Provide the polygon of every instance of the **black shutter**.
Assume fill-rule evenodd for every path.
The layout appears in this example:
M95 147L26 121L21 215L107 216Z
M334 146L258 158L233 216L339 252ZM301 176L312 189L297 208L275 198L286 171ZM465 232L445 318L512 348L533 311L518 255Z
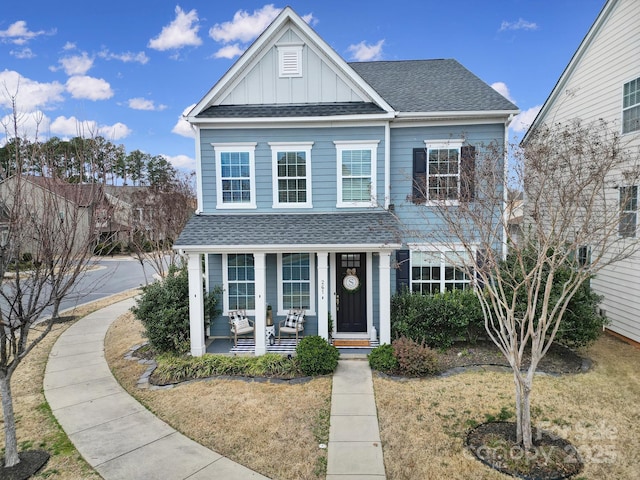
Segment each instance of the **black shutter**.
M409 271L410 265L409 254L410 254L409 250L396 250L396 261L398 268L396 272L396 293L400 293L406 289L409 289Z
M413 150L413 184L411 200L414 204L423 203L426 199L426 171L427 167L426 158L426 150L423 148Z
M475 166L476 154L474 146L469 145L461 147L461 162L460 183L461 201L470 202L475 200Z

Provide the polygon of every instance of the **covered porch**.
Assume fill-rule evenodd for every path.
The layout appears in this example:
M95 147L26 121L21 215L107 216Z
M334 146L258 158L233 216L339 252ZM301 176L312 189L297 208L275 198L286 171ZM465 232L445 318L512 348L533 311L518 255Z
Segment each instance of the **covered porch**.
M188 257L191 355L199 356L207 352L207 336L204 325L203 292L203 256L214 258L206 277L219 279L223 289L222 316L227 316L229 310L237 308L228 270L231 260L241 255L250 262L250 298L245 300L248 315L255 323L255 338L245 337L231 353L252 353L261 355L271 351L286 354L295 351L295 340L292 346L269 345L266 333L267 306L274 305L274 320L284 314L290 299L282 290L285 256L301 255L308 259L309 281L304 285L308 290L307 316L304 335L316 334L326 339L332 338L366 338L378 343L390 343L390 309L392 270L391 255L400 245L396 219L387 211L357 213L297 214L193 215L174 246ZM218 338L208 346L217 350L216 342L220 343Z

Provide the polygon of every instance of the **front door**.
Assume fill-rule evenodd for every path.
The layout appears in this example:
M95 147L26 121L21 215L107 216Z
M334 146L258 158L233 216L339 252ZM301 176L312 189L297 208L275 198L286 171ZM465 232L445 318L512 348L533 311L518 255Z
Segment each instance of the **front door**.
M359 333L367 333L366 286L366 253L336 253L337 266L336 271L337 276L336 280L337 290L336 302L337 318L337 333L344 333L348 332Z

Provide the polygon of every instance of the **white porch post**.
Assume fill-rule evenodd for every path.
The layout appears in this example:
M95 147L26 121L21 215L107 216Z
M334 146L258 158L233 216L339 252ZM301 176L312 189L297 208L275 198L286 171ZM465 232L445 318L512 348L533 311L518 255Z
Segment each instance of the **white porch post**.
M262 355L266 353L266 266L266 253L254 253L255 285L255 355Z
M391 301L391 277L390 273L391 263L391 252L387 251L379 252L379 318L380 330L379 334L380 340L380 344L391 343L390 309Z
M329 313L328 306L329 289L328 272L328 252L317 252L317 260L318 290L317 294L318 302L317 310L318 320L318 335L327 340L329 339L328 322L328 317Z
M204 313L203 292L202 275L201 254L191 253L188 256L188 278L189 300L190 343L191 356L201 356L206 352L204 323Z

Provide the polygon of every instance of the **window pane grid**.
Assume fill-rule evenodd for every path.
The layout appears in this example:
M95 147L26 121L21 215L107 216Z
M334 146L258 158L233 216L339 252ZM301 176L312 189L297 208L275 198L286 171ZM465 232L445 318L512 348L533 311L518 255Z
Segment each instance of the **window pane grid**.
M460 154L459 149L443 149L428 149L428 198L432 200L455 200L459 198L459 182Z
M248 152L221 152L221 175L222 197L223 203L247 203L251 201L250 159Z
M281 203L307 203L307 179L306 152L302 151L293 151L289 152L277 152L278 200Z
M371 150L343 150L342 155L342 200L346 202L367 202L371 200L372 194L371 190L372 184L371 174L372 172L372 159Z
M247 254L230 254L228 257L228 298L230 310L240 309L255 310L255 275L253 255Z
M305 309L310 309L311 295L310 297L311 286L310 255L305 253L295 254L282 254L282 275L283 305L284 309L290 309L294 308Z
M445 256L439 252L427 252L413 251L411 258L411 290L415 293L430 294L459 289L465 289L470 287L470 279L466 272L461 268L453 265L454 261L447 263Z
M626 133L640 130L640 77L625 84L623 90L623 133Z
M620 207L621 211L620 216L619 231L619 235L623 237L636 237L637 221L638 197L638 187L634 186L620 187Z

